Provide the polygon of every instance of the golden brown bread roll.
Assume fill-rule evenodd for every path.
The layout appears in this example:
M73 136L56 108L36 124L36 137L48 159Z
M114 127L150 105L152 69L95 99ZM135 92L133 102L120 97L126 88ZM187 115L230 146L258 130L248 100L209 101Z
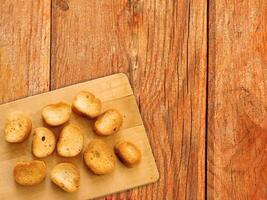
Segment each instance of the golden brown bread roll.
M130 142L126 141L122 141L120 142L119 142L115 145L114 150L119 159L124 165L128 167L132 167L139 163L141 159L141 152L137 147L137 146Z
M18 162L15 167L13 172L14 174L15 180L18 184L26 186L31 186L36 185L40 183L45 179L46 175L46 166L44 162L43 161L35 160L34 161Z
M72 106L73 111L81 115L87 116L89 118L94 118L98 116L101 112L101 101L97 98L91 93L87 91L80 91L75 97Z
M118 110L114 109L109 109L99 116L95 122L94 126L94 130L98 135L103 136L108 136L118 132L122 124L123 120L122 116Z
M32 148L32 152L35 157L42 158L46 157L53 153L54 150L56 145L56 138L53 132L50 130L44 127L40 127L35 129L33 135Z
M32 123L30 119L26 116L22 114L17 114L19 113L11 115L8 119L8 121L5 127L4 133L6 141L12 143L19 143L25 141L29 136L31 132L32 128Z
M84 160L86 165L94 174L101 175L109 173L113 171L115 167L115 164L116 160L111 148L109 147L107 143L102 140L98 139L93 139L88 145L84 153Z
M42 116L44 120L48 125L53 126L57 126L61 125L65 123L70 119L71 113L71 107L67 104L63 102L59 102L59 103L47 105L42 110Z
M57 145L57 151L60 156L67 157L73 157L77 155L82 151L83 145L83 135L81 130L78 126L71 124L70 124L63 128L63 129L60 134L59 139Z
M73 192L77 191L80 185L80 175L79 170L74 164L65 162L66 163L61 163L56 165L52 170L50 176L51 179L53 183L54 183L62 189L67 192Z

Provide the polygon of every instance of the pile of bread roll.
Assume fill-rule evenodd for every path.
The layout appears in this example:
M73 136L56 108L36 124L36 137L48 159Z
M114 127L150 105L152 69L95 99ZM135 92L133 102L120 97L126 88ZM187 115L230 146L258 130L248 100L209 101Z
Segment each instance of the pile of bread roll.
M115 109L109 109L101 114L101 101L88 91L81 91L75 96L71 107L69 104L62 102L45 106L42 110L42 117L47 127L38 127L33 130L32 149L32 154L37 158L44 158L52 154L56 148L58 155L62 157L74 157L83 152L83 159L86 166L94 175L102 175L110 173L114 170L116 163L116 155L121 162L127 167L132 167L139 163L141 159L141 153L137 146L128 141L119 141L112 149L103 139L94 139L84 148L84 134L78 126L68 122L73 111L79 115L90 119L94 119L93 131L100 136L109 136L118 132L123 122L123 118L119 111ZM26 186L32 186L40 183L46 178L46 165L44 161L38 160L18 162L14 168L14 174L15 180L18 184ZM69 162L58 163L51 171L50 176L52 182L67 192L73 192L77 191L80 185L80 173L78 168L73 164ZM17 114L13 114L7 121L4 132L6 141L10 143L20 143L26 140L30 135L32 131L32 123L29 117L21 113ZM62 126L65 125L57 138L53 132L48 127Z

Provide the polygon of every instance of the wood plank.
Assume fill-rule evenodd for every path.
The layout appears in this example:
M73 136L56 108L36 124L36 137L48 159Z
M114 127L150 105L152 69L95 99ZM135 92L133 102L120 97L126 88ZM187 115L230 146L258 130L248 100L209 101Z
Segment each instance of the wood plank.
M28 160L34 159L31 150L31 138L20 144L10 144L5 141L3 133L0 136L0 152L1 170L2 176L0 176L0 193L1 199L46 199L57 200L61 199L78 200L89 199L128 189L142 185L154 182L159 178L158 172L152 152L142 120L134 96L130 95L126 92L123 98L119 98L115 95L107 101L101 98L103 105L103 110L110 108L118 109L122 114L124 121L120 131L114 135L109 137L102 137L95 134L92 129L93 120L89 120L73 113L69 123L77 124L82 130L84 137L84 145L86 145L94 138L100 138L107 141L112 148L119 140L126 140L131 141L139 147L142 153L142 160L137 166L130 169L126 167L117 160L115 170L111 173L107 175L99 176L94 175L84 166L82 154L73 158L62 158L55 152L50 156L41 160L45 160L47 167L47 177L45 181L38 185L33 187L22 187L15 183L12 171L17 161ZM102 78L97 80L75 85L46 93L30 97L0 106L0 130L3 130L7 117L14 112L22 112L31 117L34 128L44 125L41 116L41 108L50 103L61 101L63 100L70 103L74 97L81 89L101 87L105 89L97 93L99 97L105 96L106 90L112 88L113 93L120 92L122 83L127 84L126 88L130 87L129 82L125 82L125 79L121 79L122 74L117 74L109 77ZM71 194L63 191L51 183L49 176L51 170L58 162L68 161L76 164L80 171L81 177L80 189L76 192ZM57 137L62 127L50 128L55 132ZM107 84L112 84L116 85L115 87Z
M108 197L110 199L204 199L205 153L205 129L207 52L207 23L207 0L194 1L190 0L173 1L147 0L124 0L88 1L54 0L53 5L52 60L52 89L120 71L128 74L134 90L145 125L149 133L149 137L160 173L160 179L157 183L130 191Z
M215 0L210 2L209 25L209 36L210 40L209 53L209 107L208 132L208 199L267 199L267 156L266 152L267 146L267 117L266 112L267 98L267 59L267 6L266 1L262 0L228 1L224 0L220 1Z
M152 0L148 1L133 3L135 24L134 28L138 43L138 55L132 55L137 59L137 64L133 70L133 79L136 87L135 94L139 97L141 111L146 125L150 133L150 138L159 169L160 173L160 181L152 187L148 188L142 188L138 191L133 192L133 196L140 197L155 199L204 199L205 194L205 120L206 98L206 67L207 43L206 30L207 4L206 0L196 1L157 1Z
M127 21L118 20L120 14L124 12L126 1L122 0L114 1L115 0L95 1L81 0L77 1L63 0L52 0L53 7L52 12L53 19L52 22L52 55L51 62L52 66L51 71L51 84L53 89L91 79L109 75L115 72L127 72L128 68L128 50L129 42L118 33L119 29L124 29L126 36L130 36L130 30L128 27Z
M50 1L32 0L1 0L0 9L0 88L0 103L4 103L10 101L20 98L49 90L50 54L50 14L51 8Z

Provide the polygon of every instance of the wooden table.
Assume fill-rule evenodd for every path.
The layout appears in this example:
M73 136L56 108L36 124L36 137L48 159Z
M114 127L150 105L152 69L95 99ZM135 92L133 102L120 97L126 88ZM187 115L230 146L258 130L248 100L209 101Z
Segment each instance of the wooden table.
M105 199L142 199L146 200L177 199L240 199L267 199L267 46L267 5L265 0L245 0L241 1L207 0L89 0L1 0L0 9L0 103L8 102L17 99L118 72L125 72L130 79L141 111L160 173L160 178L157 183L111 196Z

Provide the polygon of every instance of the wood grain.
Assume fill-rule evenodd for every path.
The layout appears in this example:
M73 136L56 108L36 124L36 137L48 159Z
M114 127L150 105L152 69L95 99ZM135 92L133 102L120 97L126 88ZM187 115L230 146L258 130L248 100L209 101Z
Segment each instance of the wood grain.
M209 1L209 12L207 12L207 0L194 1L190 0L173 1L147 0L116 0L96 1L52 0L52 11L50 7L50 1L1 0L0 8L0 104L26 96L49 90L49 85L53 89L118 72L125 72L130 78L149 136L161 175L159 183L108 197L106 199L187 199L204 198L205 127L206 105L208 110L208 171L207 194L209 199L266 199L266 133L267 129L266 108L266 78L267 8L264 0L226 1ZM208 56L206 49L206 39L207 27L209 37ZM51 71L49 70L50 56L50 35L51 39ZM208 88L205 83L207 74L209 75ZM206 89L208 89L208 106L206 102ZM209 26L205 23L209 15ZM207 72L207 55L209 68Z
M51 85L53 89L67 85L111 74L117 72L127 72L128 68L127 53L130 40L126 40L130 38L121 38L122 35L118 34L119 28L126 29L125 31L128 31L127 36L130 36L130 31L128 27L128 21L118 20L118 16L124 13L124 9L127 9L127 1L123 0L115 0L95 1L81 0L77 1L71 0L52 0L52 34L51 81Z
M50 1L32 0L1 0L0 9L0 103L2 103L17 99L29 95L31 95L49 90L50 62L50 14L51 10Z
M177 1L143 0L118 0L94 1L54 0L52 12L52 50L51 83L53 89L71 84L117 72L126 72L130 78L145 124L160 173L160 179L157 183L130 191L108 197L105 199L204 199L205 183L204 179L205 171L205 132L206 98L207 54L207 0L196 1L188 0Z
M127 77L121 73L110 76L45 93L5 104L0 106L0 131L2 131L8 116L14 112L23 112L31 118L33 123L33 128L44 126L41 116L41 110L46 104L60 101L71 102L76 94L82 90L90 90L96 88L100 89L93 92L99 97L103 104L103 110L114 108L119 110L123 117L123 124L119 132L109 137L104 138L95 134L92 129L93 120L89 120L73 113L69 123L77 124L80 128L84 137L84 145L87 145L92 138L96 138L104 140L112 147L118 142L122 140L130 141L136 144L140 149L142 153L142 158L140 163L131 169L127 168L117 160L115 168L113 172L107 175L99 176L94 175L88 171L83 162L83 156L81 154L73 158L62 158L55 152L51 156L44 158L47 168L47 177L45 181L34 187L22 187L15 183L13 175L13 168L16 162L34 159L31 150L31 146L32 136L26 141L20 144L13 145L6 142L2 133L0 136L0 160L1 164L0 189L1 200L11 199L13 200L18 199L33 200L37 199L44 200L48 198L52 200L57 200L61 199L68 200L80 200L89 199L129 189L142 185L154 182L158 179L159 175L143 123ZM74 163L79 169L81 177L79 190L77 192L70 194L63 191L51 183L49 175L53 167L58 163L65 161ZM51 128L57 136L63 127ZM107 94L108 90L112 95Z
M210 2L209 25L209 90L208 147L208 199L235 199L262 200L267 199L267 156L266 152L267 146L267 115L266 111L267 101L267 83L266 79L267 71L267 6L266 1L262 0L230 1L219 1L215 0Z

